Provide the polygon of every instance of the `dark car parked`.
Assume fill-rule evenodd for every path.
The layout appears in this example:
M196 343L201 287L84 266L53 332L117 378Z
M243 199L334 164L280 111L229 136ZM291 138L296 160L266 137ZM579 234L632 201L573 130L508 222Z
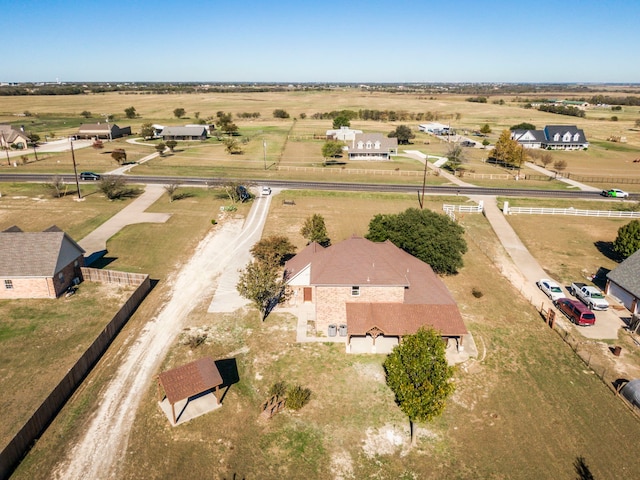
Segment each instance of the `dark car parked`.
M556 306L571 322L581 326L594 325L596 320L595 314L587 307L584 304L577 300L566 298L560 298L555 303Z
M84 172L80 173L80 179L82 180L86 180L95 181L100 180L101 176L98 174L91 172Z

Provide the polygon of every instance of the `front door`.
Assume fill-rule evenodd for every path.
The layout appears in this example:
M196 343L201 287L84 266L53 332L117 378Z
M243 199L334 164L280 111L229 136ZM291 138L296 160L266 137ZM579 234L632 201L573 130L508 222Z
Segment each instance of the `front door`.
M304 303L305 302L311 302L312 300L312 288L310 287L304 287L303 296Z

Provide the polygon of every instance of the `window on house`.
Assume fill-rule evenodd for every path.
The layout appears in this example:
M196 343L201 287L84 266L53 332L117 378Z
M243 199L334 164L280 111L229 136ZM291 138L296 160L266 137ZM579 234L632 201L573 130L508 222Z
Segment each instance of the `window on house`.
M13 285L12 280L4 280L5 289L13 289Z
M575 133L573 137L573 141L577 142L577 140L578 142L580 137L579 133Z
M362 149L364 145L362 141L359 141L357 145L358 150L359 149Z
M58 275L60 282L64 283L64 273L62 272L61 271Z
M359 296L360 292L360 287L358 286L352 286L351 289L351 295L354 296Z
M374 149L380 149L381 144L380 143L379 141L376 141L374 145Z
M560 136L559 133L556 133L553 138L554 141L556 142L560 140Z
M372 148L372 144L371 142L367 142L366 147L367 149L371 149Z

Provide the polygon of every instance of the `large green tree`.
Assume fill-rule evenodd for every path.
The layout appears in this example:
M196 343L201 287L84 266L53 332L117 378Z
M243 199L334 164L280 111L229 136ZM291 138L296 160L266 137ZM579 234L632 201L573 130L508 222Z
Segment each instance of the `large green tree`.
M127 119L132 119L136 118L137 114L135 107L131 106L132 107L129 107L124 110Z
M345 146L344 142L333 140L329 140L323 144L322 149L322 154L324 158L333 158L341 156L344 146Z
M613 244L614 251L623 259L625 259L640 249L640 220L632 220L631 222L623 226L618 229L618 234Z
M417 333L403 337L402 342L396 346L383 363L387 384L395 395L396 402L400 408L409 418L411 433L411 443L415 445L415 422L422 422L429 421L441 414L445 407L447 398L453 393L455 386L451 380L454 370L447 362L445 352L445 345L440 334L432 328L421 328Z
M148 139L153 137L155 134L155 130L152 124L150 123L144 123L143 125L142 123L140 130L140 134L144 139Z
M330 240L328 236L324 218L322 215L314 214L307 218L300 232L303 237L308 240L308 243L316 242L325 247L330 245Z
M224 133L233 134L237 132L238 128L236 124L232 122L232 114L223 112L219 110L216 115L217 117L216 126L220 131Z
M422 210L414 208L410 208L398 214L378 214L369 222L369 230L365 238L375 242L380 242L389 240L397 246L431 266L436 273L447 274L455 274L463 265L463 255L467 250L467 245L463 235L465 230L446 215L435 213L427 209Z
M349 116L344 114L341 114L334 118L333 123L333 128L335 129L339 129L344 126L346 127L350 127L350 120Z
M186 111L185 109L180 107L181 108L178 108L174 109L173 113L175 117L179 119L183 117L186 113Z
M495 148L489 152L489 158L493 158L499 162L507 165L511 165L515 167L520 167L524 158L524 152L523 147L519 145L517 141L511 139L511 132L508 130L504 130L495 144Z
M415 135L408 126L404 125L400 125L393 131L388 134L388 138L398 138L398 144L409 144L411 139L415 138Z
M284 300L285 281L280 274L279 267L271 263L258 261L250 262L240 274L239 280L236 286L237 290L241 296L251 301L254 306L259 310L261 316L261 320L264 321L274 307L279 303Z

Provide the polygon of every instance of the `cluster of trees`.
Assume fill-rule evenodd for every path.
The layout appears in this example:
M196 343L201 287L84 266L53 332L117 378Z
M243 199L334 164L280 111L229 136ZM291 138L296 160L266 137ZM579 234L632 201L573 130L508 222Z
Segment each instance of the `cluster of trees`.
M620 105L631 106L640 106L640 97L636 96L616 97L605 95L595 95L586 100L584 100L592 104Z
M509 130L511 131L520 130L535 130L536 126L530 123L526 122L522 122L522 123L515 125L511 126Z
M504 130L495 144L495 148L489 152L489 161L516 168L520 168L524 160L524 148L511 138L510 130Z
M487 97L483 96L474 96L476 97L472 97L466 98L466 101L476 103L487 103Z
M386 121L434 121L454 118L458 120L462 118L462 114L458 113L450 114L445 114L438 112L409 112L405 111L361 109L360 111L347 110L324 112L318 112L311 115L311 118L323 120L328 119L332 120L339 116L344 116L350 120L358 119L361 120Z
M369 229L366 238L375 242L381 242L389 240L400 248L431 266L434 272L442 274L455 274L463 265L463 255L467 250L467 245L463 235L465 230L446 215L423 209L410 208L400 214L378 214L369 222Z
M260 118L261 114L258 112L243 112L235 114L237 117L243 119L251 118L255 119Z
M226 113L222 111L218 111L216 114L216 120L215 124L218 130L224 133L233 135L237 133L238 129L237 125L232 121L232 113Z
M137 117L138 116L136 111L135 107L131 106L132 107L129 107L124 110L126 118L129 119L133 119Z
M290 117L289 113L282 109L275 109L273 112L273 117L276 118L285 119L290 118Z
M540 105L538 108L539 111L577 117L585 117L585 111L573 106L566 106L544 105Z

